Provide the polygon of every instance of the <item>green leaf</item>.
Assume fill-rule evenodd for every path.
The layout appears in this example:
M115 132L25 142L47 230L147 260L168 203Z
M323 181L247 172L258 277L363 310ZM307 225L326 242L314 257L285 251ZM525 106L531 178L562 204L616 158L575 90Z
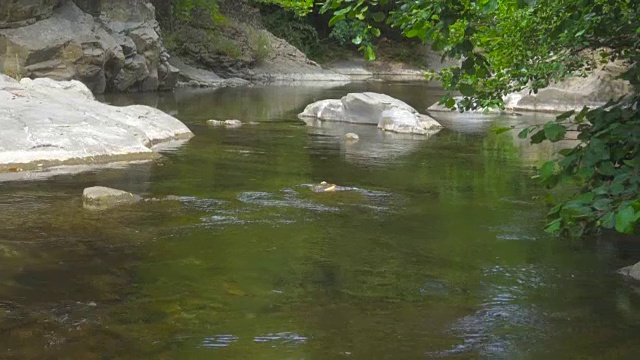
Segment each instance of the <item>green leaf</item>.
M352 40L353 44L358 45L360 45L362 42L363 38L362 34L357 34L355 38L353 39Z
M593 208L597 209L595 210L603 211L608 209L611 207L611 203L612 203L611 199L606 198L602 198L597 200L593 203Z
M351 11L352 7L353 6L348 6L344 8L334 12L334 17L336 16L345 15Z
M342 14L342 15L333 16L330 20L328 24L329 27L331 27L335 25L338 22L345 19L346 15Z
M384 21L386 17L384 13L380 12L376 12L371 15L375 22L380 22Z
M458 87L461 94L469 97L474 95L475 94L475 90L473 86L469 84L464 83L460 83Z
M444 105L448 108L451 109L456 105L456 102L454 98L451 98L447 99Z
M513 129L515 127L502 127L500 128L494 129L493 132L498 135L509 131Z
M563 219L559 218L557 219L556 219L547 224L545 228L545 231L549 233L557 233L561 228L562 224L562 220Z
M635 211L632 206L628 206L623 209L617 212L615 216L615 228L618 232L625 233L631 233L634 231L637 219Z
M543 127L545 134L546 138L552 142L556 142L564 139L566 132L566 128L563 126L553 122L548 122Z
M615 169L613 165L610 161L605 161L601 163L600 163L598 167L598 172L603 175L610 176L615 174Z
M559 122L564 120L567 119L572 116L575 112L576 111L572 110L561 114L556 117L556 121Z
M405 36L408 38L413 38L419 36L420 32L420 31L416 29L412 29L405 33Z
M518 138L522 139L526 139L528 135L532 128L526 128L524 129L518 133Z
M374 36L379 37L381 34L381 32L379 28L371 28L371 32Z
M545 131L543 130L539 130L538 132L531 137L531 143L534 144L538 144L545 140L546 138Z
M375 52L372 46L371 45L367 45L365 48L365 59L369 61L372 61L376 59Z
M555 161L546 161L541 167L539 171L540 176L543 180L555 175L556 171L556 167L557 165Z
M614 212L609 211L602 216L599 221L600 225L601 226L607 229L611 229L615 227L615 219Z

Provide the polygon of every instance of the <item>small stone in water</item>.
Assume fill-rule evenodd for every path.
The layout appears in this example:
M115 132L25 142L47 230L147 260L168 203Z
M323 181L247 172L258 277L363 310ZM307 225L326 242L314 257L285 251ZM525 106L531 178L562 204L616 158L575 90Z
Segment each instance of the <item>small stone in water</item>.
M358 135L355 133L348 133L344 135L345 140L348 140L355 141L359 140L359 135Z
M224 122L223 121L210 119L206 121L206 124L212 126L219 126L224 124Z

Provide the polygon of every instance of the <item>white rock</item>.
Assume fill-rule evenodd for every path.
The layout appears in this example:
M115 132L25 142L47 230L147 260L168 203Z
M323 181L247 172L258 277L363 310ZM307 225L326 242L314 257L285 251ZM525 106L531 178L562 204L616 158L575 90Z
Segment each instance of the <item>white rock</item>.
M349 132L351 133L346 133L344 136L345 140L348 140L355 141L359 140L359 135L355 133L353 133Z
M404 102L384 94L367 92L363 93L350 93L340 99L318 101L307 106L299 116L302 120L313 118L321 120L376 125L381 129L392 132L418 134L431 134L437 131L442 127L437 121L426 115L420 114L413 108Z
M224 122L220 120L217 120L211 119L206 121L206 124L212 126L219 126L224 125Z
M64 81L60 82L46 78L32 79L24 78L20 83L0 75L0 150L0 171L19 165L24 168L37 168L41 163L45 166L67 164L91 164L115 161L152 159L157 156L151 148L154 144L175 139L187 139L194 135L185 125L173 117L155 108L139 105L120 107L108 105L96 101L87 87L79 81Z
M229 119L231 120L226 120L224 121L224 125L228 127L238 127L242 126L243 123L239 120L235 119Z

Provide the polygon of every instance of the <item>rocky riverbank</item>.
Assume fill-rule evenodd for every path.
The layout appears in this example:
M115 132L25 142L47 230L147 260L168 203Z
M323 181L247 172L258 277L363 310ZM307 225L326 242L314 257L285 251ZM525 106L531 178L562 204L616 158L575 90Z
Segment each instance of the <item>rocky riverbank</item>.
M174 88L178 79L178 70L168 63L169 55L164 45L159 25L155 18L155 8L147 1L116 0L112 1L88 0L42 0L26 2L9 1L0 3L0 71L15 78L38 78L45 77L57 80L80 80L94 93L112 92L166 90Z
M49 79L24 79L19 82L0 74L0 123L2 127L0 134L0 172L16 172L60 165L93 164L119 161L148 160L158 157L153 150L154 145L173 140L183 140L192 137L191 131L178 120L152 107L137 105L122 107L111 106L96 101L90 90L79 81L60 82Z

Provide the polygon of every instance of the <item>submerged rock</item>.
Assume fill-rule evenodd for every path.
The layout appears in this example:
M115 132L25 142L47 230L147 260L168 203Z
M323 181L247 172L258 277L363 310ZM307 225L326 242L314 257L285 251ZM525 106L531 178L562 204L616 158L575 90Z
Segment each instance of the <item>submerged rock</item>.
M238 127L242 126L244 124L239 120L235 119L223 120L225 121L212 119L206 121L207 125L214 126Z
M418 113L414 108L399 100L384 94L366 92L364 93L351 93L339 99L322 100L308 105L298 117L303 120L311 118L328 121L375 125L382 130L399 133L420 134L433 134L443 127L435 120L427 115Z
M93 187L85 188L83 192L83 203L85 208L94 209L104 209L119 205L130 204L140 201L140 196L121 190L99 186L95 186Z

